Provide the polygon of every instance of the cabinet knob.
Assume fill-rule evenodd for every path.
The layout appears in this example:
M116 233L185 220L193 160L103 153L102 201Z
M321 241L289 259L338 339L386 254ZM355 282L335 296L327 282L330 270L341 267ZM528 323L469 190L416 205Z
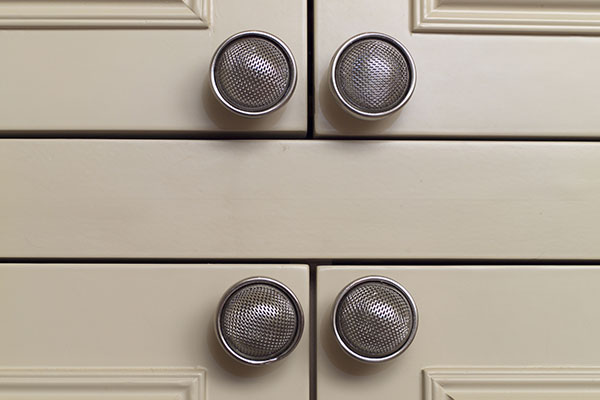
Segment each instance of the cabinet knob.
M256 277L239 282L228 290L223 297L218 308L216 324L217 336L225 351L237 360L247 364L256 365L267 364L281 359L289 354L298 343L302 335L304 322L303 312L300 304L291 290L281 283L270 278Z
M356 359L366 362L380 362L389 360L401 354L411 343L416 333L418 322L417 308L410 294L398 283L388 278L377 276L371 276L356 280L346 287L339 295L335 303L333 313L333 328L337 339L343 350Z
M296 65L293 55L283 41L268 33L256 31L247 31L236 34L225 41L217 50L212 60L210 70L211 86L215 95L222 104L230 110L240 115L248 117L259 117L274 111L284 105L292 94L295 88L297 77Z
M363 33L348 40L339 48L332 60L330 68L330 85L335 98L345 109L355 116L364 119L382 118L400 109L410 98L415 89L416 81L416 68L412 57L406 48L397 40L387 35L380 33Z

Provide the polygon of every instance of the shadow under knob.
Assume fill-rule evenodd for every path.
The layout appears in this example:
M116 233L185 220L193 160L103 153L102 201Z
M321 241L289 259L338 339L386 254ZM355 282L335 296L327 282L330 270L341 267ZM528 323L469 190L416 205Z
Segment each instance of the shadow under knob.
M379 362L388 360L395 357L404 351L411 343L416 333L418 322L417 310L414 302L409 293L399 283L384 277L372 276L359 279L346 287L339 295L334 306L333 317L334 332L341 347L351 356L361 361L370 362Z
M355 116L363 119L380 118L390 114L401 108L410 98L415 88L416 82L416 68L413 60L407 49L397 40L387 35L379 33L363 33L350 39L340 47L332 60L330 70L330 85L335 98L345 109Z
M230 110L240 115L248 117L258 117L269 113L283 106L293 93L297 78L296 64L292 54L288 47L279 39L268 33L256 31L247 31L236 34L225 41L217 50L212 60L210 69L211 85L214 93L221 103Z
M230 288L221 301L217 314L216 328L218 337L224 349L237 360L247 364L258 365L270 363L286 356L294 349L302 336L304 321L302 309L296 297L289 288L277 281L269 278L257 277L242 281Z

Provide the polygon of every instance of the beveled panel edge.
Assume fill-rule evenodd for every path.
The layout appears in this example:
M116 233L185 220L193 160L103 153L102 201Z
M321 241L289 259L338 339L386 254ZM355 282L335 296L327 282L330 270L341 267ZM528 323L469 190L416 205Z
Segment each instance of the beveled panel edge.
M205 29L209 27L209 0L177 0L159 3L146 4L142 2L131 0L126 0L116 6L114 2L106 1L95 2L93 6L85 6L76 12L69 10L72 6L59 2L46 4L42 8L32 1L24 0L17 2L8 0L0 1L0 28L19 28L23 29L34 28L184 28Z
M556 392L561 394L572 393L600 394L600 368L582 368L572 367L550 368L512 368L508 367L498 368L466 367L462 368L454 367L447 368L423 368L423 380L424 400L461 400L466 393L471 399L473 395L482 394L516 394L525 393L532 394L543 393L552 398L548 393Z
M600 10L593 10L570 4L566 0L563 7L550 9L537 6L533 4L526 4L516 7L509 2L504 5L489 6L485 1L481 0L480 4L471 6L455 4L451 1L429 0L412 0L413 16L412 31L416 33L497 33L563 35L575 34L580 35L600 35Z
M205 381L206 371L199 368L40 368L30 369L26 368L10 369L1 368L0 373L0 399L4 398L4 390L9 390L11 394L18 393L35 393L37 388L45 395L52 393L57 395L64 394L74 391L81 393L105 392L107 388L116 389L115 398L124 393L136 393L141 394L149 391L162 393L185 400L201 400L206 399L205 388Z

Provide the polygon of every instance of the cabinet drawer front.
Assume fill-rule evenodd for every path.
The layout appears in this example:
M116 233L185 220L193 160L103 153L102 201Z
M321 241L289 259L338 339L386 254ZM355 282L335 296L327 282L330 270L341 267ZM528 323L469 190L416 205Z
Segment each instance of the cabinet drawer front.
M215 316L221 296L234 284L249 277L262 276L280 281L294 292L306 313L309 309L308 267L300 265L249 265L87 264L5 264L0 266L0 311L3 327L0 333L0 398L21 380L19 393L32 396L36 393L49 393L66 396L73 391L94 397L99 384L115 390L116 400L123 393L144 398L144 393L188 393L185 399L254 399L277 398L283 395L293 400L308 400L309 386L309 327L307 323L301 341L288 357L270 365L258 367L243 365L227 355L218 342L215 331ZM190 391L200 391L192 397L188 397Z
M600 397L598 361L597 340L600 330L598 314L600 267L592 266L322 266L317 271L317 389L319 398L400 398L408 400L488 399L495 400L530 398L561 399L587 399ZM332 310L336 297L347 284L365 276L382 276L393 280L403 286L413 298L418 312L418 328L412 344L399 356L386 362L371 364L355 361L342 350L333 332Z
M251 135L304 136L307 125L307 20L305 0L255 0L247 3L234 0L151 0L47 1L22 0L0 2L0 48L4 61L0 67L0 75L11 79L2 79L0 102L0 135L21 136L47 134L80 137L90 134L97 136L217 136L222 134ZM297 65L297 87L289 101L281 110L259 119L240 118L222 107L211 91L209 72L212 57L219 45L232 35L247 30L267 32L279 38L290 48Z
M402 258L599 259L600 213L600 146L596 143L444 142L241 141L105 141L67 140L45 141L11 140L0 143L0 257L221 258L358 258L363 259Z

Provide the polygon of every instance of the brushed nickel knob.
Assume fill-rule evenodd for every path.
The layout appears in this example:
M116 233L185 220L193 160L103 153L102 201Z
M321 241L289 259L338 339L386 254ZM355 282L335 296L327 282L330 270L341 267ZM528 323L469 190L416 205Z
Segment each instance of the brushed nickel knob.
M356 280L342 290L335 303L333 311L333 327L335 335L342 349L351 356L361 361L372 363L386 361L399 355L410 345L416 333L418 322L417 308L410 294L398 283L388 278L377 276L370 276Z
M259 117L279 109L288 101L295 88L297 77L296 65L293 55L283 41L268 33L257 31L247 31L236 34L225 41L217 50L212 60L210 70L211 86L216 97L226 108L240 115L248 117Z
M273 279L261 277L255 277L240 282L236 284L226 292L221 301L217 312L216 329L219 341L228 354L237 360L247 364L256 365L267 364L281 359L288 355L297 345L303 333L304 318L301 306L293 292L283 284Z
M334 96L344 109L357 117L365 119L381 118L395 112L405 105L412 95L416 85L416 68L412 57L402 43L390 36L380 33L364 33L353 37L344 43L338 50L332 60L330 68L330 85Z

